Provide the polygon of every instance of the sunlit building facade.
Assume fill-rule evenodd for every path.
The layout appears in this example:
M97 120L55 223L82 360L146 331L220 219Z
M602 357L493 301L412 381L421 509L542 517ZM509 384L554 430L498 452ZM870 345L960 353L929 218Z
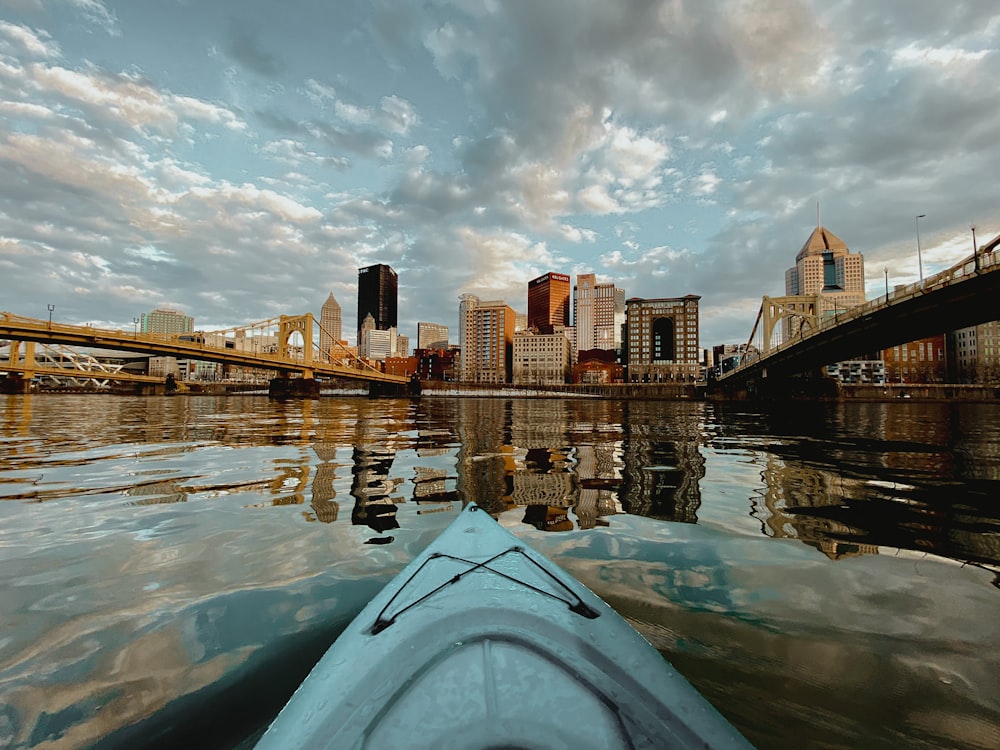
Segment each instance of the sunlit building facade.
M460 381L479 383L510 383L512 374L512 354L515 319L515 311L502 301L482 301L476 295L466 294L461 297L459 313L460 323Z
M334 344L342 340L342 308L331 292L321 308L320 321L320 350L324 356L329 356Z
M194 331L194 318L175 310L167 309L156 309L148 313L141 313L139 330L144 333L189 333Z
M796 256L795 265L787 270L785 276L785 294L789 296L797 295L820 296L819 314L826 317L865 303L864 270L864 259L860 253L851 253L845 242L824 227L818 225L811 234ZM786 326L786 336L790 331Z
M692 382L698 379L701 366L699 356L699 295L688 295L684 297L651 299L633 298L626 300L626 341L624 347L628 382Z
M570 379L572 364L571 343L560 326L551 334L536 333L531 329L514 333L513 342L512 383L522 385L563 385Z
M447 325L425 322L417 322L417 349L446 349L448 345L449 330Z
M549 272L530 281L528 285L528 301L527 326L545 334L552 333L556 325L566 327L570 324L570 308L571 280L569 276L564 274Z
M625 289L616 288L613 283L597 283L595 274L579 274L573 292L573 300L575 336L575 353L595 349L618 350L621 346L621 328L625 321Z

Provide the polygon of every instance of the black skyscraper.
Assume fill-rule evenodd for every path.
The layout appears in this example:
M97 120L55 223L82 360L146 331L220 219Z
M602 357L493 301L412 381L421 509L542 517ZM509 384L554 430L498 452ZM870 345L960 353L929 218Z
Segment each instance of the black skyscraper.
M358 286L357 327L359 333L365 317L370 313L374 319L376 330L386 330L397 326L397 299L398 281L396 272L388 265L379 264L359 269Z

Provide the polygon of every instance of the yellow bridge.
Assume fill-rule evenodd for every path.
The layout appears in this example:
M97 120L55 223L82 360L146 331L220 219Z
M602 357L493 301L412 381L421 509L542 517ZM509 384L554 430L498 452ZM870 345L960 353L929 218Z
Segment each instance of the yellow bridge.
M0 312L0 339L10 340L10 351L6 362L0 360L0 372L26 385L36 375L53 375L84 374L45 366L35 359L34 344L90 347L219 363L228 365L274 371L284 378L299 378L310 381L318 379L340 379L386 386L404 386L409 382L408 378L384 373L373 365L359 358L322 329L311 313L298 316L281 316L264 321L213 332L175 333L165 334L118 330L65 324ZM164 383L162 377L103 371L87 375L101 379L151 383ZM332 343L322 352L317 344L317 329L321 338ZM258 333L266 333L267 345L261 345Z

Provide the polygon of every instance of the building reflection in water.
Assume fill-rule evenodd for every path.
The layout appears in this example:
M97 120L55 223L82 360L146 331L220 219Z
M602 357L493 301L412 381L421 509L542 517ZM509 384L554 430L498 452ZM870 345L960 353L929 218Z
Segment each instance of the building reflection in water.
M315 519L323 523L331 523L337 520L339 513L339 504L334 501L336 494L335 486L337 463L337 443L315 442L312 447L320 461L316 467L311 489L311 506Z
M822 508L841 507L849 488L856 493L863 490L861 482L845 479L834 474L802 465L788 465L769 453L764 472L763 513L754 512L765 526L765 533L775 538L794 538L816 548L832 559L863 554L878 554L878 545L853 541L850 527L837 520L823 515Z
M141 499L132 500L130 504L138 506L166 504L186 502L187 498L187 492L182 491L176 482L166 481L137 484L125 491L128 497Z
M510 505L507 477L512 475L514 470L514 458L510 435L511 416L511 401L491 398L476 399L457 399L457 426L459 446L457 460L458 473L457 488L464 501L476 503L489 512L495 515L508 509Z
M705 471L696 422L682 419L683 428L660 418L652 404L648 422L630 426L627 402L530 399L507 401L485 399L462 401L458 423L461 434L459 488L465 497L475 500L495 514L516 507L525 507L524 521L542 530L586 529L607 524L606 516L627 512L669 520L694 523L700 502L699 482Z
M510 434L514 458L513 465L506 479L508 505L525 507L524 522L544 531L572 530L574 526L568 515L569 509L576 505L579 491L578 481L567 445L568 406L566 402L528 399L511 402L510 419Z
M982 532L1000 527L1000 517L988 483L997 480L998 455L980 455L966 467L956 465L963 452L954 448L962 440L955 427L955 412L946 405L921 405L912 409L869 404L859 415L849 407L837 413L834 436L800 437L791 436L769 447L763 477L765 487L753 513L761 522L765 533L776 538L797 538L835 559L858 554L877 554L881 547L929 552L959 561L991 567L1000 563L1000 535ZM967 475L981 473L983 479L967 479Z
M401 479L391 479L389 475L395 455L395 450L380 446L363 446L355 446L353 453L352 482L351 495L356 499L352 514L352 522L356 525L364 525L379 533L398 528L399 524L396 518L398 507L391 496Z
M665 426L655 413L656 403L625 404L623 456L624 466L620 496L623 509L629 513L664 520L691 523L697 523L697 511L701 504L700 481L705 476L705 460L700 449L702 437L698 430L696 421L691 419L678 419ZM636 408L646 409L649 414L635 414Z
M449 482L453 479L445 469L423 466L416 466L413 482L413 499L419 508L418 513L426 513L448 511L452 510L452 504L460 499L458 493L455 489L448 489ZM419 458L430 458L434 456L446 456L451 454L451 449L420 449L416 452Z

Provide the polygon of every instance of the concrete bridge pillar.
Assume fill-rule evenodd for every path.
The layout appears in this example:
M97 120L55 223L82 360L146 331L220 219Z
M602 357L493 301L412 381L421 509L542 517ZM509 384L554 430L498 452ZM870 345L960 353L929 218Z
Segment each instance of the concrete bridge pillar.
M11 373L0 379L0 393L7 394L26 394L30 392L32 377L30 373Z
M278 399L301 398L318 398L320 394L320 383L314 378L300 378L278 377L270 380L268 397Z

